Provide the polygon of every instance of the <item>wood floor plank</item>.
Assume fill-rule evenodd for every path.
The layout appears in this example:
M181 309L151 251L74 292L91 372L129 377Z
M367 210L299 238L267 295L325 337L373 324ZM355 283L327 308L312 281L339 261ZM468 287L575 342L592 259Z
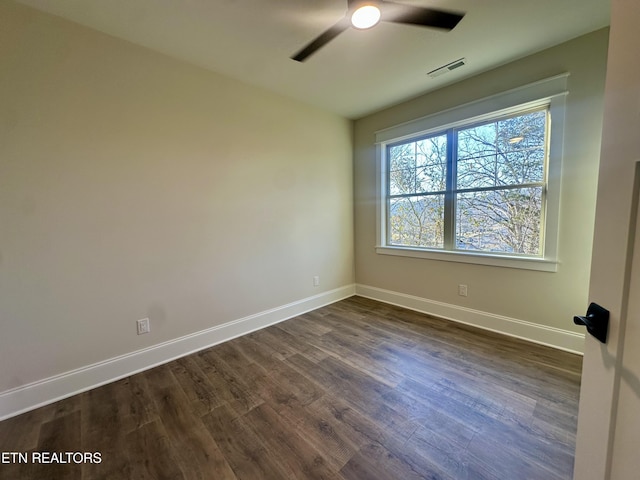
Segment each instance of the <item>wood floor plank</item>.
M224 404L234 404L241 413L245 413L264 401L248 386L241 373L237 373L214 348L203 351L196 354L200 366L202 370L207 376L214 387L216 392L220 397Z
M216 388L204 372L200 368L194 357L189 356L178 359L170 365L171 370L191 404L193 410L199 417L223 404L224 402L216 392Z
M203 480L209 479L212 475L221 480L233 480L235 477L226 459L197 414L190 409L185 407L189 403L187 395L178 387L178 383L172 373L170 365L167 369L157 368L154 372L149 374L148 390L151 398L155 405L174 451L174 457L178 465L183 472L188 472L188 478Z
M36 448L42 424L54 418L54 409L46 406L0 422L0 452L24 452Z
M318 314L315 312L310 312L296 317L296 322L282 322L277 325L278 328L287 332L308 342L322 335L331 331L331 327L323 324L323 316Z
M457 410L452 408L445 408L434 406L431 397L425 397L418 391L406 390L394 391L385 396L386 400L394 404L399 411L406 415L415 426L414 432L421 427L428 427L430 431L437 433L444 438L465 448L478 431L478 427L474 427L473 424L460 417ZM477 413L473 416L477 419Z
M126 404L121 403L118 393L126 382L121 380L112 384L112 388L106 389L95 389L81 395L82 403L82 413L81 428L82 444L92 452L100 452L101 458L101 463L93 463L83 464L84 477L89 476L100 478L110 478L114 479L127 477L129 473L129 464L126 454L121 449L122 440L132 427L125 424L128 419L127 415L122 415L122 409L126 408Z
M403 446L402 455L412 459L422 458L434 472L444 477L448 477L457 480L497 480L476 469L474 463L469 461L468 451L464 441L460 441L448 433L442 436L441 431L431 428L431 424L427 423L416 430L409 440Z
M0 422L0 451L30 455L45 452L100 452L101 464L0 463L0 480L78 479L83 480L133 479L178 480L203 479L253 480L360 479L503 480L507 479L564 480L572 479L581 367L581 357L359 297L353 297L278 324L5 421Z
M432 408L444 416L453 418L475 432L480 431L486 422L491 418L488 414L492 413L497 414L485 408L479 409L473 408L477 405L470 402L464 402L465 398L443 394L449 391L443 390L437 391L420 383L408 379L396 389L397 393L417 402L417 411L412 413L417 416L422 409L421 404L427 403L428 409Z
M287 469L276 462L264 445L246 423L243 417L237 417L236 412L224 404L203 416L203 423L209 431L229 463L238 480L273 479L287 478Z
M390 391L390 388L367 376L359 376L353 369L337 360L329 357L316 364L301 356L296 355L286 360L291 364L305 371L316 382L328 389L331 394L338 397L364 416L373 419L386 428L408 436L404 429L407 418L399 414L388 404L382 400L384 392Z
M362 442L358 440L354 441L354 435L345 432L344 426L336 421L332 416L315 408L322 399L311 405L304 407L300 405L291 405L289 409L278 411L283 425L288 425L290 430L301 433L307 443L317 451L322 453L325 462L333 467L336 472L346 463L357 450Z
M316 479L334 479L339 478L335 469L331 468L324 455L319 452L324 451L324 447L315 448L296 432L292 432L280 418L276 411L266 403L257 407L244 416L244 420L269 451L270 456L280 465L288 470L287 478Z
M417 457L411 458L402 454L398 455L393 453L378 443L372 443L364 446L340 471L345 479L354 480L366 479L375 480L401 479L414 480L455 480L452 478L444 475L435 468L422 461L418 461Z
M344 329L338 329L322 336L316 341L315 345L332 356L339 358L342 362L346 363L359 370L361 370L378 381L393 387L403 379L402 373L388 367L381 359L377 343L375 346L359 345L357 339L344 336Z
M471 442L468 447L468 452L475 457L496 468L495 464L497 459L504 469L502 475L511 474L518 472L526 473L527 478L546 478L567 478L571 478L573 471L573 452L569 452L559 444L549 442L547 438L538 436L534 430L525 425L513 426L489 417L484 424L481 430Z
M296 351L294 354L300 354L315 362L320 361L327 357L328 353L316 347L310 342L308 336L306 339L303 335L292 333L291 330L295 332L295 328L288 327L295 324L288 322L284 322L285 325L279 324L269 329L281 341L292 347ZM304 327L298 330L304 331Z
M76 452L81 444L81 415L80 410L67 415L59 417L42 424L36 450L32 453L31 462L33 466L31 473L35 478L46 480L80 480L82 476L82 465L69 460L65 455L66 452ZM35 460L34 455L38 455L39 460ZM54 455L61 456L57 460Z
M293 337L282 330L274 329L263 329L245 336L244 338L249 338L266 347L271 351L273 356L279 360L283 360L292 355L300 352L300 348L295 348L306 344L294 341L295 337Z
M350 452L353 454L366 445L377 443L381 445L400 444L404 443L409 434L405 435L398 435L394 429L387 428L357 411L339 398L331 396L325 396L309 406L305 427L306 437L311 438L319 445L324 445L324 451L330 451L340 460L338 468L346 464L346 453ZM310 419L315 419L314 423L307 425Z
M311 403L323 394L323 389L319 388L306 376L301 374L285 362L277 360L264 351L263 346L258 342L251 338L242 338L238 343L239 348L244 352L250 351L251 357L257 365L264 369L270 381L275 383L288 390L296 399L300 404L305 405Z
M125 476L119 477L143 480L185 480L191 478L189 473L184 474L177 464L175 453L167 433L164 429L159 419L150 423L146 423L139 428L127 434L122 446L128 459L130 477ZM85 478L101 478L97 476Z
M124 379L121 383L116 385L116 394L120 407L119 411L120 419L126 434L147 424L158 420L158 415L149 397L146 387L146 371Z

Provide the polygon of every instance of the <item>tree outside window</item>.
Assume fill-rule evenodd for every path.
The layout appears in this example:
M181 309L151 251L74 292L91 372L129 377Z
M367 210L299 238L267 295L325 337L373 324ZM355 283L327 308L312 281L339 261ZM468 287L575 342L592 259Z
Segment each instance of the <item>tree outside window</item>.
M548 107L479 123L455 127L439 133L387 146L387 244L398 246L531 256L542 256L548 134Z

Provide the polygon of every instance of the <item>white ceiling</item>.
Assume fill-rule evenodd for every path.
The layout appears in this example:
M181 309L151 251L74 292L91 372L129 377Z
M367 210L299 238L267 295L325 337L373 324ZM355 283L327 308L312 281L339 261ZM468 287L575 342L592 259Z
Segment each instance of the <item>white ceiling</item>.
M609 0L401 0L408 4L466 12L466 16L452 32L446 32L407 25L383 23L365 32L350 28L301 64L288 58L341 18L346 10L346 0L18 0L25 4L115 36L280 94L309 103L349 118L356 118L598 29L609 24ZM435 79L428 77L425 73L462 57L467 58L467 65Z

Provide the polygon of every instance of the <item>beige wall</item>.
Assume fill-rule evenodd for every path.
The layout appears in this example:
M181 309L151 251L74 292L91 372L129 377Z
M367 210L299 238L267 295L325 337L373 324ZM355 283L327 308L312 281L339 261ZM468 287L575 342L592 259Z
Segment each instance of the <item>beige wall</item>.
M601 30L510 64L356 121L355 128L355 201L356 277L357 285L364 285L539 324L579 332L572 322L572 316L586 309L587 300L602 119L602 103L606 62L608 30ZM552 273L379 255L373 250L376 243L376 209L374 132L564 72L570 72L567 102L560 218L559 257L560 263L557 273ZM468 284L469 297L457 296L457 284Z
M0 324L0 392L353 283L352 134L351 122L62 20L7 2L0 2ZM135 333L135 320L149 316L153 333L139 337ZM321 287L313 287L312 276L321 276Z

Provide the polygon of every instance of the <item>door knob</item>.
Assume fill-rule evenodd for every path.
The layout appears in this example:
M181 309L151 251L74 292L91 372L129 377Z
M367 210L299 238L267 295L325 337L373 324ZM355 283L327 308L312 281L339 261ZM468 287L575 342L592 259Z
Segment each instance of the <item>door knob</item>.
M609 311L595 303L591 303L588 308L586 316L574 316L574 323L578 325L582 325L586 326L588 332L602 343L606 343L609 323Z

